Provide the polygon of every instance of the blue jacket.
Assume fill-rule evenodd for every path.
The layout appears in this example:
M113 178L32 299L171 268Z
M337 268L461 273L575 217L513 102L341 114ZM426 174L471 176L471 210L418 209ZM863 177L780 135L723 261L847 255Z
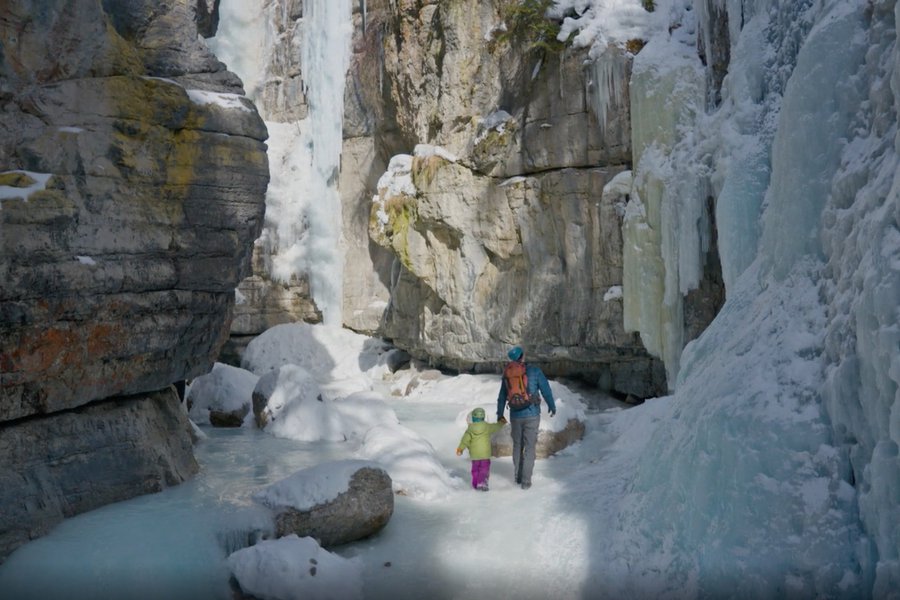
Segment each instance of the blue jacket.
M526 365L527 389L529 394L535 396L539 391L550 411L555 412L556 408L552 392L548 380L539 367ZM540 403L517 409L510 408L510 419L518 419L540 415ZM507 401L506 379L501 377L502 382L497 401L497 414L498 418L504 415Z

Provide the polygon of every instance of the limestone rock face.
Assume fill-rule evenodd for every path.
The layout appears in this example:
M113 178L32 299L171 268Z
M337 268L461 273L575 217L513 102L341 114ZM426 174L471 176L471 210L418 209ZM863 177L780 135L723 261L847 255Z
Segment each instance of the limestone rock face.
M1 25L18 36L18 45L5 47L0 69L3 79L2 100L0 157L7 179L2 185L0 280L0 365L2 372L0 419L12 419L74 407L95 399L156 389L208 371L227 334L236 284L248 270L250 243L259 233L268 174L264 143L266 131L253 106L241 96L237 80L185 33L193 27L183 3L138 3L103 3L118 8L106 14L97 2L78 9L61 0L49 3L12 2ZM185 41L177 50L159 40L169 35ZM10 173L26 179L10 184ZM72 53L51 51L61 47L73 48Z
M352 51L344 91L343 149L339 181L343 222L341 249L343 253L342 324L358 331L389 337L399 347L436 366L470 370L493 370L511 343L525 344L530 357L552 375L575 374L593 378L609 389L646 397L666 390L664 371L636 336L624 332L622 321L622 250L620 201L602 199L603 184L631 166L630 77L632 55L615 47L593 54L580 47L545 53L524 25L515 25L510 15L514 0L434 0L426 2L373 0L353 5ZM287 52L303 41L300 0L279 0L261 9L279 39L251 86L271 130L295 131L309 115L299 81L305 69L298 52ZM241 341L281 322L319 319L302 275L293 287L275 283L266 266L268 248L258 245L253 274L239 289L248 301L238 306L229 361L235 363ZM450 160L422 157L414 172L416 190L403 196L379 187L394 155L412 155L417 145L441 147ZM392 223L380 223L371 199L375 196L393 209Z
M191 449L190 425L173 389L169 388L158 392L122 398L11 425L0 426L0 526L0 562L19 545L45 533L64 518L110 503L124 500L139 494L156 492L182 481L198 471Z
M614 47L596 57L573 47L557 53L536 51L527 35L501 33L511 28L508 1L392 2L384 22L381 94L357 94L376 105L371 114L386 122L372 130L381 147L397 155L415 155L405 172L380 179L370 218L369 237L395 256L390 282L390 298L379 332L416 357L436 365L465 370L494 370L510 344L524 344L530 360L540 363L549 376L574 374L593 378L607 388L644 397L665 390L665 374L658 361L648 355L638 337L624 330L621 299L623 199L602 197L603 186L630 166L631 147L628 86L631 57Z
M594 60L585 49L570 48L560 53L534 51L528 31L511 31L507 37L502 32L515 26L509 16L513 1L449 1L395 3L388 26L392 35L384 35L385 86L390 86L390 109L405 142L440 144L480 172L504 177L567 167L586 167L627 163L630 159L630 130L627 85L631 59L618 50ZM616 94L601 94L610 103L600 116L595 109L602 90L612 86L620 91ZM596 69L598 61L604 64L615 60L617 69ZM496 126L504 113L509 117L502 130Z
M0 529L6 550L67 516L181 481L196 469L184 425L187 421L172 399L158 399L172 383L208 372L228 334L236 283L248 273L251 244L260 232L268 174L265 126L244 94L239 80L198 40L194 3L177 0L118 0L86 2L12 0L0 6L0 107L0 313L0 429L3 447L0 469L5 475L0 505L19 512Z
M394 502L391 478L383 469L364 467L355 472L350 479L349 489L328 502L317 505L304 511L293 507L282 507L276 516L276 536L281 537L292 534L302 537L308 536L317 539L322 547L328 548L365 538L375 534L387 524L393 512Z
M642 396L651 395L665 379L635 335L624 331L619 287L622 280L621 222L623 211L616 198L591 198L623 168L613 167L551 171L499 184L439 155L413 161L410 175L416 194L389 197L375 208L371 237L395 251L401 266L383 326L384 334L416 356L428 356L454 368L478 370L480 365L495 365L511 343L523 343L531 361L541 361L547 374L588 374L604 380L605 387Z

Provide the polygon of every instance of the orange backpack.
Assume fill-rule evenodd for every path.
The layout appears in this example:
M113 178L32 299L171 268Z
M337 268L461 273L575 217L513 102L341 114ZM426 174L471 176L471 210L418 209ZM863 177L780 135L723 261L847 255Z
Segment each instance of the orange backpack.
M522 408L532 403L531 397L529 395L527 389L527 382L526 367L524 363L517 361L511 361L506 366L503 373L503 376L506 383L507 397L507 402L511 408L516 409Z

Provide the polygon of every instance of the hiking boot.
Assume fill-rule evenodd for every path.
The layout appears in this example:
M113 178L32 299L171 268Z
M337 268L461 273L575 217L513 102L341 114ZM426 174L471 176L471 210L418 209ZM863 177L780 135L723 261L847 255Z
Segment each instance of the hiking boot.
M486 492L489 491L489 487L488 484L485 483L478 486L477 489L480 491Z
M521 484L522 482L522 480L521 475L517 475L515 479L515 483L517 484Z
M530 481L526 481L528 482L522 482L521 484L521 488L524 490L528 490L531 486L532 485Z

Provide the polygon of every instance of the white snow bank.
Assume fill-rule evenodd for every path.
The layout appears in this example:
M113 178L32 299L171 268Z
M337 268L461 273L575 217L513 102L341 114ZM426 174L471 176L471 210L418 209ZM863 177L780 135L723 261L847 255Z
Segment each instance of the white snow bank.
M438 156L449 162L455 163L459 160L457 156L440 146L425 144L417 144L414 149L413 155L416 157L423 157Z
M461 479L450 476L440 462L433 447L427 440L411 430L398 424L392 425L383 424L373 427L368 431L357 454L361 458L376 461L383 466L392 479L394 492L409 496L430 499L443 497L454 488L458 489L465 486Z
M0 200L19 198L27 201L32 193L46 189L46 185L52 175L51 174L20 170L1 172L0 175L18 174L24 175L32 181L30 185L23 187L0 185Z
M194 379L187 390L186 398L191 407L189 411L189 418L197 424L209 424L209 410L230 412L241 409L244 405L248 407L248 422L252 419L252 412L249 408L252 404L252 393L260 377L243 369L220 363L215 363L211 372L207 374Z
M496 375L461 375L454 377L440 375L433 379L424 377L413 369L398 375L396 379L396 387L404 387L409 389L408 398L426 402L444 402L464 404L470 404L474 398L489 405L492 398L495 402L500 386L500 377ZM496 403L487 413L492 414L496 412ZM415 386L409 386L411 382L415 382Z
M398 420L392 409L375 392L359 392L345 396L333 396L319 384L310 372L298 366L289 364L263 375L257 383L256 391L269 399L267 405L263 410L266 422L265 430L276 436L302 441L343 441L361 437L371 427L377 424L396 424Z
M363 437L370 428L377 425L394 425L400 423L394 411L385 401L383 396L378 392L363 391L340 397L329 403L340 416L342 430L348 439L355 439Z
M202 90L190 89L186 91L192 102L198 105L207 105L212 104L230 110L238 110L253 113L250 102L246 97L232 93L211 92Z
M411 175L412 169L412 155L406 154L399 154L393 156L390 160L386 171L380 178L376 187L380 194L373 198L377 201L382 198L387 199L396 196L402 195L415 196L417 191L412 181Z
M242 367L260 375L288 364L304 367L319 383L349 380L356 382L354 392L371 388L370 379L381 379L389 370L385 362L389 346L381 341L338 327L319 324L295 323L275 326L252 340L246 349L242 358Z
M564 18L557 40L565 42L574 35L572 42L575 47L585 47L590 46L605 47L610 44L621 45L632 39L647 39L654 23L659 22L660 18L644 10L641 0L556 0L547 12L548 16L558 19L563 18L567 11L574 10L578 16L574 17L568 16Z
M238 551L228 556L227 563L244 593L263 600L285 600L354 599L363 597L362 562L358 559L346 559L322 549L311 537L301 538L293 534L276 540L270 540Z
M301 470L286 478L272 484L253 495L254 499L271 508L291 507L304 511L336 499L340 494L348 491L350 480L354 473L365 467L382 470L382 466L370 461L352 459L325 463Z

